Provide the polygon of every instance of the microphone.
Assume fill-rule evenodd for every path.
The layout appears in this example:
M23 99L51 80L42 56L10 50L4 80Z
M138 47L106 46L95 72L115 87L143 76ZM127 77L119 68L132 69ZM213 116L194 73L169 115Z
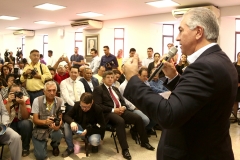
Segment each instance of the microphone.
M168 55L161 61L168 61L169 62L171 58L175 56L178 50L177 47L173 47L175 46L171 47L168 53ZM161 62L159 66L157 68L152 74L149 78L148 81L150 82L153 78L154 76L155 78L155 75L159 74L162 69L164 65L165 64Z

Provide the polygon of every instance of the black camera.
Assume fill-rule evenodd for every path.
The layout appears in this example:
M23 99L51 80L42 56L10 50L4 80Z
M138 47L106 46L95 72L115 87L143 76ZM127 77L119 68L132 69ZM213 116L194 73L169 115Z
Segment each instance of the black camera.
M4 54L5 57L8 57L9 53L7 48Z
M16 91L18 92L14 92L15 98L17 97L21 99L23 96L23 92L19 91L20 92Z
M57 117L56 116L53 120L55 124L55 126L59 126L60 124L61 118Z
M14 93L15 98L17 97L21 99L23 96L23 92L19 91L20 92L17 91L15 92ZM13 99L12 102L13 102L13 106L15 106L16 102L17 104L16 100L17 99ZM11 108L12 108L12 107L11 106Z
M35 67L32 71L31 69L31 74L30 72L31 76L35 76L37 73L38 71Z

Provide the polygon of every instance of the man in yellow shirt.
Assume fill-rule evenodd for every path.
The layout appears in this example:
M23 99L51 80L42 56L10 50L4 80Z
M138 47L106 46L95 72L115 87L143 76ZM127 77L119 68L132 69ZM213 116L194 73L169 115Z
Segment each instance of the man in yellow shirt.
M23 73L20 79L22 83L25 82L26 82L26 88L30 97L30 101L32 105L34 98L43 95L43 91L45 80L51 79L52 77L50 72L46 65L42 64L40 64L39 59L40 59L40 55L38 50L32 50L30 53L31 64L25 66L23 72Z

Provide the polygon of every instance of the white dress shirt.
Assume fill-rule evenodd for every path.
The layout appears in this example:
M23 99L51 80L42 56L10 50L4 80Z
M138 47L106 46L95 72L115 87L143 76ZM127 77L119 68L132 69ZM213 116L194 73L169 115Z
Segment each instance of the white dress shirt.
M154 58L152 56L151 58L147 58L142 61L142 66L147 67L148 67L149 63L153 62L154 60Z
M99 65L100 65L101 58L97 56L96 56L92 59L92 63L91 61L89 68L91 68L93 73L93 74L97 74Z
M61 94L61 98L63 98L64 102L69 104L70 106L74 106L74 105L76 101L73 88L74 82L71 78L72 77L70 77L66 79L61 82L60 86ZM83 83L80 81L76 80L75 83L76 81L76 90L77 94L79 97L80 99L81 95L85 92L85 89Z
M123 96L124 91L128 82L125 78L125 81L119 86L119 90L122 96ZM129 110L134 110L136 108L134 104L133 104L124 97L123 97L126 104Z
M119 103L120 107L122 106L120 100L119 102L119 97L116 93L112 88L112 87L107 86L104 82L104 86L105 85L111 97L111 95L109 91L109 89L110 87L114 96L115 96ZM114 107L112 111L113 112L114 112L114 108L116 108L116 105L114 101L113 100L114 106Z
M53 67L55 63L54 64L54 60L52 56L50 57L48 57L47 64L47 66L49 66Z

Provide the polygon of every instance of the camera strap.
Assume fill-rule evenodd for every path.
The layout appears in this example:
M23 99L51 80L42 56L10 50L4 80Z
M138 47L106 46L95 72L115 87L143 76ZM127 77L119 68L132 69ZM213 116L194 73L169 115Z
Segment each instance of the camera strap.
M40 66L41 74L43 75L42 67L41 63Z

